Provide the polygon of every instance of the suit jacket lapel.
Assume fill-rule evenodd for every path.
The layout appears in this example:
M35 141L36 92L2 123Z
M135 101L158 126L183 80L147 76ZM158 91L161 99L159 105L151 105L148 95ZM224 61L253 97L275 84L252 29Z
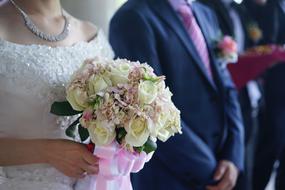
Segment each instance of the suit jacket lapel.
M283 0L284 1L279 1L279 5L283 12L285 12L285 1Z
M198 23L203 34L204 38L205 39L208 50L211 66L214 75L214 70L216 73L218 69L217 66L215 55L213 51L213 43L212 39L208 37L210 35L207 35L209 31L206 30L206 28L205 24L207 24L208 23L204 23L204 19L202 15L200 14L201 12L197 6L196 5L194 1L192 4L192 9L196 19ZM216 88L216 86L214 83L213 86L214 84ZM211 80L212 82L214 81L212 80Z
M205 22L204 24L205 19L200 13L202 12L199 9L199 7L197 7L195 2L193 2L192 5L192 9L197 22L201 30L203 35L208 49L209 57L211 65L212 70L217 69L216 67L215 60L215 56L213 50L213 39L209 38L208 32L206 29ZM209 79L210 81L214 86L216 89L216 85L214 84L212 79Z
M199 25L205 39L208 48L209 56L209 57L212 63L213 62L215 61L215 56L213 50L214 46L213 48L213 39L209 38L207 34L208 34L208 30L207 32L206 27L204 22L204 18L202 18L202 16L198 13L200 13L198 7L195 6L195 3L193 3L192 6L193 12ZM214 65L216 65L215 63Z
M192 4L192 9L198 24L199 25L202 32L208 48L209 53L211 53L212 45L213 42L211 40L213 39L209 39L207 36L209 35L205 35L209 32L207 31L206 30L206 26L205 28L203 19L199 13L199 11L197 7L196 8L195 3Z
M148 1L151 5L150 7L158 14L161 19L169 25L179 38L193 58L199 69L210 85L214 90L217 90L216 86L213 81L209 76L201 59L199 56L198 52L191 39L183 24L177 14L166 0L148 0Z

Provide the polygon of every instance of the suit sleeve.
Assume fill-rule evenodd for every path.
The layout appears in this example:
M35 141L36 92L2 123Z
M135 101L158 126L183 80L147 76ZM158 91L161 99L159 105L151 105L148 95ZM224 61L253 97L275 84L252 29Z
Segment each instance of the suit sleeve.
M226 116L227 116L228 133L226 141L225 146L222 152L222 159L228 160L233 162L241 172L244 168L244 129L242 116L240 107L238 99L238 93L233 83L230 75L227 69L223 71L225 77L224 82L226 94L225 107Z
M220 158L222 160L227 160L233 162L241 172L244 168L244 129L242 116L238 98L238 93L229 72L226 67L225 69L218 66L225 91L225 96L224 100L226 117L227 121L227 136L226 141L221 153ZM210 16L208 19L212 20L211 25L215 31L219 31L220 29L217 17L213 11L209 10L208 12Z
M155 155L174 175L184 179L186 183L190 183L190 179L202 183L198 185L210 184L217 164L215 157L212 152L204 142L183 122L182 126L183 134L171 138L165 143L158 143L158 148ZM144 18L134 11L126 11L124 12L120 12L115 15L111 22L110 29L110 42L114 50L117 57L146 62L153 67L155 71L158 75L163 74L161 65L164 64L159 62L159 58L157 53L155 36L151 28L144 19ZM193 171L197 171L193 177Z

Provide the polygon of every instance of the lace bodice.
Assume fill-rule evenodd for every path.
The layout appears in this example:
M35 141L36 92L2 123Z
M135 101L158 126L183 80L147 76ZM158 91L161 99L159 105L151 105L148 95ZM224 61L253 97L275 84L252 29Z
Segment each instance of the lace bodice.
M65 88L73 72L80 67L81 63L86 59L98 56L113 58L113 52L102 31L100 30L96 38L89 42L80 42L68 47L51 47L44 45L24 45L13 43L0 39L0 137L31 138L66 138L63 128L69 123L69 118L62 119L49 113L51 105L54 101L60 101L65 99ZM28 166L6 167L0 168L0 190L11 190L15 189L20 190L40 190L44 189L57 190L68 190L73 188L74 180L67 178L50 166L46 165L26 165Z

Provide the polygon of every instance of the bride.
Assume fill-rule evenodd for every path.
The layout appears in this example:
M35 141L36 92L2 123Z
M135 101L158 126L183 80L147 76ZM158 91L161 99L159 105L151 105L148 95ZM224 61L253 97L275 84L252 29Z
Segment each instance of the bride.
M61 8L60 0L9 0L0 7L0 137L0 190L71 190L75 189L77 179L90 175L98 173L98 159L88 152L82 144L69 140L64 133L64 127L68 126L73 118L59 118L49 113L51 105L54 101L65 100L65 87L72 73L77 69L84 60L96 56L113 57L113 53L102 31L98 29L88 22L81 21L73 17Z

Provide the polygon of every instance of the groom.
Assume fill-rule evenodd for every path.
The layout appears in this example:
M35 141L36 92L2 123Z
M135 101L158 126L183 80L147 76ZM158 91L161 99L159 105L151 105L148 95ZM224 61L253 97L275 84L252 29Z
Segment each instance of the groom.
M183 134L177 135L164 143L158 144L158 148L153 158L140 173L134 175L132 181L135 190L196 190L200 189L221 190L230 190L235 185L238 174L243 168L243 131L240 110L237 100L237 94L228 72L220 67L213 52L213 40L217 38L219 29L215 16L211 11L197 2L193 2L182 0L130 0L122 6L112 19L110 27L110 41L117 57L126 58L134 61L138 60L150 64L158 75L165 75L167 84L173 93L173 101L181 111Z

